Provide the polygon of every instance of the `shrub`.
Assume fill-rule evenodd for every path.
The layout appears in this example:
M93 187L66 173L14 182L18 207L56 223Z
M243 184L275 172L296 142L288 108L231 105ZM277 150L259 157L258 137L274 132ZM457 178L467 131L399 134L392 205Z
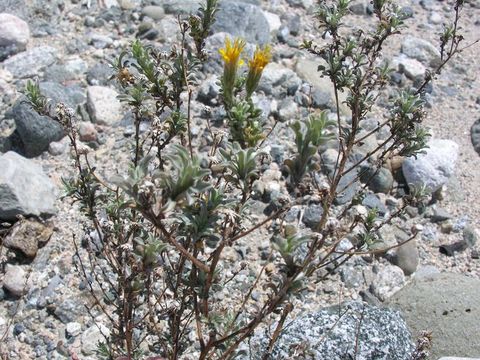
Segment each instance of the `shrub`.
M251 100L271 57L271 48L259 46L248 63L248 72L242 73L240 66L245 43L241 39L227 40L223 49L219 49L224 65L221 86L229 137L211 141L207 159L195 155L191 129L191 100L196 83L195 75L207 57L204 46L217 10L217 0L207 0L197 15L179 21L181 42L167 54L136 41L112 65L123 92L120 98L133 112L135 129L130 168L113 179L101 179L91 162L87 149L78 142L75 113L61 104L56 105L55 119L61 123L70 139L77 172L75 177L64 180L68 197L79 202L97 241L88 241L83 251L75 241L78 269L85 278L96 304L86 309L94 316L100 309L111 324L112 331L99 350L104 359L141 358L149 354L175 360L184 355L192 341L198 344L199 359L233 358L258 326L274 319L279 321L270 344L271 348L293 306L291 301L316 273L327 266L338 267L357 253L368 253L381 227L402 213L408 204L421 201L422 192L408 194L392 216L382 220L375 209L364 215L352 216L351 210L362 198L365 187L359 189L355 197L345 205L334 207L335 200L344 189L364 175L361 165L368 161L378 170L393 156L414 156L425 148L428 135L420 126L425 114L423 89L459 50L458 17L463 1L455 1L455 21L441 36L442 63L430 72L417 90L402 92L388 99L389 111L384 121L366 134L360 134L360 122L366 118L388 86L391 69L381 56L383 45L402 29L404 16L396 5L384 0L373 0L376 23L372 32L348 32L341 25L350 5L348 0L321 2L315 15L329 42L323 47L307 41L302 47L323 60L318 70L334 87L336 111L332 120L328 113L313 113L304 120L292 119L291 133L297 149L285 162L291 201L279 204L270 216L256 222L249 216L254 182L262 177L261 156L263 140L269 135L259 110ZM226 259L224 250L234 247L242 239L267 226L273 230L271 259L278 253L275 269L260 268L243 293L221 300L215 295L246 267ZM303 235L282 223L283 214L295 203L301 203L304 192L315 195L323 210L313 233ZM319 147L332 140L338 142L338 157L325 185L317 183L316 175L319 169ZM348 160L365 139L385 127L390 132L383 142L352 164ZM26 92L35 110L45 113L49 106L36 85L29 82ZM347 92L348 122L340 115L339 92ZM265 294L264 301L253 310L247 305L254 290ZM357 234L352 248L340 252L338 245L345 235ZM141 119L149 119L152 125L146 134L139 132ZM356 174L345 184L346 174Z

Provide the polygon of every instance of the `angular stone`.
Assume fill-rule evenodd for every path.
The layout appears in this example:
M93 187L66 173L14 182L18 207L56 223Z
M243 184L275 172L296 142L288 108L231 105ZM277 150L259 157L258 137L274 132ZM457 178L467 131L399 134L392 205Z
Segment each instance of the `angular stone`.
M47 226L37 221L27 219L23 219L15 224L3 241L3 245L9 248L19 250L28 257L34 258L37 252L39 244L48 242L53 232L52 227Z
M105 342L105 335L107 338L110 334L110 330L101 324L97 324L92 326L83 332L81 337L82 349L82 353L85 355L93 355L98 348L99 342Z
M54 185L50 179L44 173L40 165L36 164L30 160L25 158L14 152L10 151L0 156L0 219L6 221L15 221L17 215L49 216L54 215L57 211L55 207L56 195L56 190Z
M18 101L14 106L12 110L13 117L16 125L16 131L22 143L18 145L19 150L27 157L35 157L41 154L48 149L49 144L53 141L58 141L63 138L64 132L60 124L48 117L40 115L28 104L23 101Z
M86 142L96 141L97 139L97 131L94 124L90 122L80 122L79 125L79 136L81 141Z
M425 66L419 61L415 59L409 58L404 56L400 56L395 60L398 64L398 70L402 73L404 73L406 77L412 80L419 79L423 78L425 76L426 70Z
M92 120L96 123L103 125L112 125L118 122L122 119L123 115L122 107L120 101L117 99L118 93L114 90L108 87L98 86L89 86L87 89L87 107Z
M372 293L376 296L382 301L384 301L394 294L396 292L402 288L405 283L405 276L403 270L397 266L393 265L388 265L380 270L375 279L372 283L370 289Z

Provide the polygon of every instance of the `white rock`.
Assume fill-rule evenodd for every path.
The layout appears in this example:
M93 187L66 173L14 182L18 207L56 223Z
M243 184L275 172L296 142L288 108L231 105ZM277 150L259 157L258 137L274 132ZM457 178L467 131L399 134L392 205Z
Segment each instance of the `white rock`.
M398 63L398 67L399 71L404 73L408 78L413 80L417 78L420 78L425 76L426 69L424 65L419 61L415 59L410 58L403 55L398 57L396 61Z
M429 18L429 21L433 24L439 24L441 23L443 19L440 13L436 12L432 12Z
M98 347L99 342L106 342L105 336L110 336L110 330L101 324L97 324L90 327L84 331L81 337L82 349L82 353L87 356L94 354Z
M443 357L437 360L480 360L480 358L473 358L457 357Z
M21 266L8 264L7 263L6 267L3 283L4 288L6 289L15 296L21 296L25 294L27 290L27 285L26 283L27 279L27 275L25 271Z
M87 106L91 117L94 122L103 125L111 125L121 120L123 116L122 107L120 101L117 99L118 93L114 90L110 88L101 86L89 86L87 89Z
M454 142L450 140L444 140L437 139L428 141L428 147L425 154L419 154L416 159L413 157L406 158L402 165L403 174L407 182L411 188L417 188L423 185L432 192L437 190L446 183L453 174L458 156L459 146Z
M263 10L264 15L267 20L268 24L269 24L270 32L276 32L281 26L281 22L280 17L276 14L270 12L264 11Z
M15 46L21 51L24 51L30 37L30 33L28 24L21 19L13 15L6 13L0 13L0 47Z
M384 301L394 294L396 292L402 288L405 283L405 276L403 271L400 267L393 265L388 265L380 270L375 279L371 285L371 289L373 294L379 298L380 300Z
M82 326L80 323L76 322L69 322L66 326L66 332L68 336L73 337L79 335L81 331L82 327Z
M117 0L103 0L106 8L117 7L118 7L118 3Z

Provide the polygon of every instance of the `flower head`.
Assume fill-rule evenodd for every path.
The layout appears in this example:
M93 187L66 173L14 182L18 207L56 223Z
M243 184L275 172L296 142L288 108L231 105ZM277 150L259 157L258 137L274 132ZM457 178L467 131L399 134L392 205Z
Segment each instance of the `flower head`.
M227 37L225 41L225 48L220 49L219 52L223 59L226 65L234 66L238 66L243 64L243 62L240 58L241 53L242 53L245 46L245 41L238 38L234 40L233 45L229 37Z
M258 47L254 53L253 58L248 62L249 70L246 82L247 97L249 98L253 93L257 87L265 67L271 60L271 47L267 45L262 48Z
M265 67L271 60L272 55L271 54L271 49L268 45L263 48L257 47L252 59L250 60L248 65L251 71L253 71L257 73L261 73Z
M232 43L228 36L225 41L225 47L219 50L219 54L220 54L224 61L224 71L222 79L222 84L223 96L226 107L230 107L233 102L233 94L237 76L237 72L238 66L240 66L244 63L240 57L246 44L245 45L245 41L238 38Z

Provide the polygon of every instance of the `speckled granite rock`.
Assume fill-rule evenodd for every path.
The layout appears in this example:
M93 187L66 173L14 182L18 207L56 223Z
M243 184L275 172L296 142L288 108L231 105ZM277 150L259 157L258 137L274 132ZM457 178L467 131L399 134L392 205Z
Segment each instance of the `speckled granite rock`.
M350 302L339 305L326 308L316 313L308 314L300 317L291 322L283 331L270 354L270 359L292 359L296 353L297 358L340 360L354 358L358 360L396 360L409 359L414 347L410 333L400 313L394 310L366 305L356 302ZM252 346L251 355L254 359L261 359L269 338L262 333L255 336L251 342ZM355 355L356 342L358 347Z

